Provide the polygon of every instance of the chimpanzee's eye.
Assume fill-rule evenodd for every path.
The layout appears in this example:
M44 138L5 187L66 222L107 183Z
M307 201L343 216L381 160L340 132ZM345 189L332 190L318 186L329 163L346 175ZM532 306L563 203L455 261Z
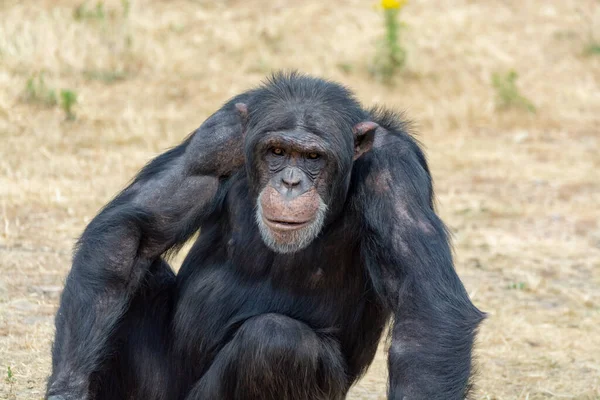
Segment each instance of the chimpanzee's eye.
M283 149L276 147L277 148L273 148L272 151L273 154L279 156L283 155L284 153Z
M308 158L312 160L316 160L316 159L320 158L320 155L317 153L313 152L308 154Z

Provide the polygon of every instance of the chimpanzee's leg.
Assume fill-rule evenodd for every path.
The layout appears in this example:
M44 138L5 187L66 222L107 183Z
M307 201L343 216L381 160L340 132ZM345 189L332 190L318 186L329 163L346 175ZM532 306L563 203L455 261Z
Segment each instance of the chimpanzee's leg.
M140 399L149 400L163 400L175 398L171 390L173 386L170 381L172 369L170 355L170 323L175 276L167 263L158 259L151 267L140 289L132 301L115 335L117 343L113 355L93 378L90 398L96 400Z
M343 399L348 389L348 384L345 374L345 364L337 342L330 338L322 337L304 323L280 314L264 314L246 320L230 340L217 355L211 366L187 396L186 400L214 399L225 400L298 400L302 399L323 400L332 400Z

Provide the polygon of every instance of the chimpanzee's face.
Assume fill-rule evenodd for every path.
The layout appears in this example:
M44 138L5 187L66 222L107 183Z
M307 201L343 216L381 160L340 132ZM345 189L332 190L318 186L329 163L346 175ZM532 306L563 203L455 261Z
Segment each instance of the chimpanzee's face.
M235 104L243 117L246 170L252 194L256 199L256 221L263 240L269 248L278 253L293 253L308 247L323 229L325 223L339 215L345 204L354 161L371 148L378 124L370 121L359 122L361 117L366 117L360 107L343 88L335 86L312 87L310 81L304 86L281 88L275 87L258 96L250 110L243 103Z
M307 247L318 235L323 227L328 206L326 202L330 197L328 181L334 177L333 156L327 152L328 145L318 136L300 128L291 130L266 133L257 144L256 155L261 166L259 170L262 187L257 200L256 220L262 237L267 246L279 253L292 253Z

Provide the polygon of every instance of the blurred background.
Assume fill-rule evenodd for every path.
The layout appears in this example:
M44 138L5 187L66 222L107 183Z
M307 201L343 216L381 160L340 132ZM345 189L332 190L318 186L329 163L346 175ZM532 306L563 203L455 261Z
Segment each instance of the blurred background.
M399 1L161 0L86 1L80 0L0 0L0 399L41 399L49 369L53 318L75 240L101 206L110 200L149 159L180 141L231 96L260 83L271 71L291 68L341 82L354 90L364 105L383 104L406 112L426 149L436 184L439 212L453 233L457 268L475 304L490 315L480 330L477 347L478 382L475 399L600 399L600 0L423 0ZM382 351L366 376L351 392L350 399L385 399L387 372Z

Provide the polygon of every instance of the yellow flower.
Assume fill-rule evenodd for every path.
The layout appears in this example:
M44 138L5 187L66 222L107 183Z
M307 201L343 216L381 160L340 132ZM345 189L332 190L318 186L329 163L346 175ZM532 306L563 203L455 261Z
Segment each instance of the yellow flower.
M385 9L400 9L406 5L407 1L408 0L381 0L381 6Z

